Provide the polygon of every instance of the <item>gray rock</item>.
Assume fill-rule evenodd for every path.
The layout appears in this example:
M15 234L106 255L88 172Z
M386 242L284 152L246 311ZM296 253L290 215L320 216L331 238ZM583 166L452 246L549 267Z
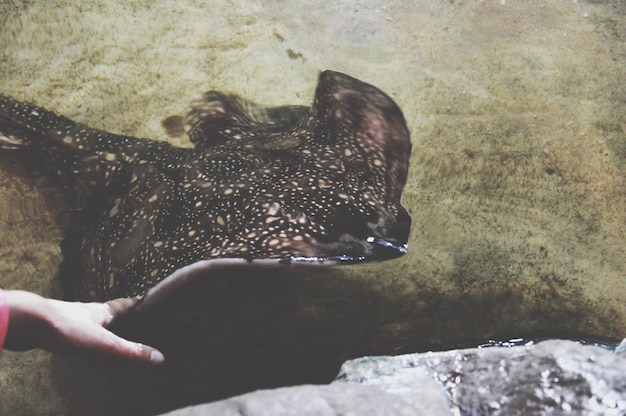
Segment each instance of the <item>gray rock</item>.
M332 385L337 385L353 383L358 383L377 387L387 392L398 396L404 401L412 405L420 415L451 415L449 403L445 389L437 380L433 378L429 370L425 368L405 367L401 366L396 367L398 357L366 357L361 359L346 362L342 367L340 374ZM351 368L353 362L355 367ZM389 363L392 367L387 367Z
M165 414L169 416L284 416L296 415L335 416L339 415L372 416L419 416L424 414L397 396L386 392L376 387L345 383L332 385L324 386L307 385L269 390L262 390L213 403L189 407Z
M596 415L621 415L626 413L626 360L607 350L592 346L584 346L568 341L547 341L525 347L472 349L389 357L368 357L345 362L335 383L346 382L378 386L401 397L411 404L411 396L420 395L420 387L406 375L414 372L421 374L425 372L440 383L447 391L455 414L468 415L569 415L573 414Z

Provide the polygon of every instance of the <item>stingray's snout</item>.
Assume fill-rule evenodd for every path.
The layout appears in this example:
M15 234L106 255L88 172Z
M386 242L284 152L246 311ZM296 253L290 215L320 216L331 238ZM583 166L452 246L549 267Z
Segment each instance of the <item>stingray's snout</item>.
M388 240L375 237L368 237L366 241L372 245L372 259L379 261L393 259L401 256L407 253L407 245L398 243L392 240Z
M408 212L402 207L398 205L398 210L395 216L386 222L383 222L384 225L379 232L374 232L365 241L371 245L371 258L378 261L393 259L401 256L407 253L407 244L411 227L411 218Z

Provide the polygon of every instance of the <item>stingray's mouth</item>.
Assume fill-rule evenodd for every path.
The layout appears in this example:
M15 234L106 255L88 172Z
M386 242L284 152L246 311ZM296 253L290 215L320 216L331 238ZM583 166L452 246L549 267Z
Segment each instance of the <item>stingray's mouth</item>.
M379 261L393 259L401 256L407 253L407 244L399 244L391 240L387 240L379 238L373 237L368 237L367 242L373 245L373 260Z
M353 263L390 260L406 254L407 250L407 244L399 244L391 240L387 240L376 237L369 237L365 240L368 246L367 254L357 254L359 255L346 254L326 256L293 256L282 258L279 263L287 264L291 263L304 264Z

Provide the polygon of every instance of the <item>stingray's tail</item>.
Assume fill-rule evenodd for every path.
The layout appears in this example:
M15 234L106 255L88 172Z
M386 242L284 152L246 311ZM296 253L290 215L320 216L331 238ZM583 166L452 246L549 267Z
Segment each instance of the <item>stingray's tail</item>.
M82 206L84 199L96 189L100 189L108 180L112 181L110 164L119 162L116 155L106 150L120 148L122 144L128 144L133 139L104 132L73 121L68 118L29 103L20 102L0 93L0 150L24 150L35 153L41 158L42 167L64 187L78 207ZM115 172L122 170L117 168Z
M57 148L72 148L76 144L74 139L78 134L85 135L93 134L93 130L71 120L35 105L18 101L4 95L0 94L0 149L22 149L26 148L43 149L53 146Z
M7 96L0 94L0 150L23 150L35 153L39 156L43 167L51 176L59 178L62 185L69 189L88 188L86 181L93 181L93 174L89 175L79 169L84 152L77 145L77 137L88 137L94 135L94 130L35 105L19 101Z
M66 117L32 104L19 101L0 93L0 149L16 149L31 148L35 150L43 150L45 154L51 151L58 152L71 152L75 154L113 151L141 140L110 133L81 124Z
M0 149L24 149L28 148L45 153L80 152L84 145L97 142L104 132L88 127L35 105L16 100L0 93Z
M24 121L23 114L28 111L23 104L3 95L0 95L0 149L18 149L26 147L28 144L29 127L28 118ZM30 112L37 111L33 107Z

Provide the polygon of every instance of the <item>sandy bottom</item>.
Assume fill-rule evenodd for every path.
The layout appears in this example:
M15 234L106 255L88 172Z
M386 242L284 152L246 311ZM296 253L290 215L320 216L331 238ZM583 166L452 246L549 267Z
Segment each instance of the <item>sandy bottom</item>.
M32 102L99 129L187 145L185 139L168 139L160 123L168 115L183 114L191 98L211 88L236 93L265 105L310 104L319 70L336 69L371 83L390 94L403 110L412 134L413 155L404 201L413 218L409 255L388 264L342 269L337 278L366 285L373 294L366 311L379 354L513 336L574 336L619 339L626 336L626 183L626 7L622 1L468 1L375 2L370 0L338 2L276 1L94 1L79 5L73 1L35 2L12 0L0 3L0 92ZM0 164L0 287L28 289L48 296L62 296L55 276L60 258L61 226L69 211L62 197L28 157L1 153ZM84 379L92 363L36 351L23 354L5 353L0 362L0 415L82 414L85 409L103 409L108 398L101 385Z

